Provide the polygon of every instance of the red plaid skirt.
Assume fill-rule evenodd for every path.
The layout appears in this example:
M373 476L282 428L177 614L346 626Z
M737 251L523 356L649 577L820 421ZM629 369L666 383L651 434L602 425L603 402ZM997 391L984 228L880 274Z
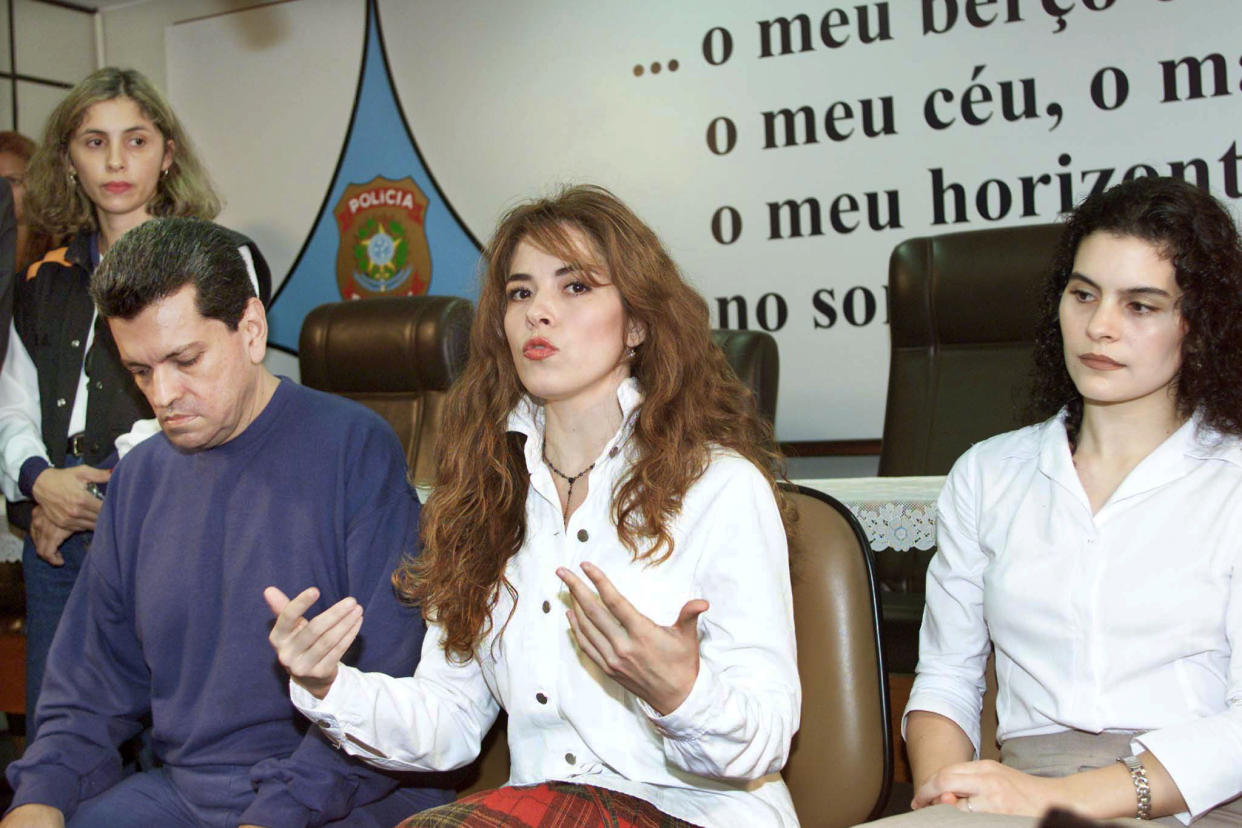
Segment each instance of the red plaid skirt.
M475 828L661 828L696 828L692 824L665 814L645 800L599 787L559 782L547 782L532 787L504 787L474 794L458 801L421 812L402 822L397 828L455 828L460 825Z

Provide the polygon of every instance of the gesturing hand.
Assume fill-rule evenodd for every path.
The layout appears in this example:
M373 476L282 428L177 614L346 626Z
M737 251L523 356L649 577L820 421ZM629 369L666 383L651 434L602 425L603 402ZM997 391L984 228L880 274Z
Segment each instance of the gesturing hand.
M680 706L692 689L699 670L698 616L709 608L708 601L693 599L683 606L675 623L667 627L658 625L635 608L593 564L583 562L582 570L596 587L598 595L566 568L557 568L557 574L572 593L572 607L567 613L576 643L604 673L646 702L663 716Z
M110 479L111 471L83 465L66 468L47 468L36 477L32 490L33 498L45 511L48 518L57 525L65 529L75 531L93 531L102 501L87 490L87 483L105 483Z
M302 615L319 597L319 589L310 587L291 600L279 589L271 586L264 590L264 599L277 619L268 638L282 664L295 682L319 699L324 699L336 677L340 659L356 638L363 620L363 610L353 597L345 597L308 622Z

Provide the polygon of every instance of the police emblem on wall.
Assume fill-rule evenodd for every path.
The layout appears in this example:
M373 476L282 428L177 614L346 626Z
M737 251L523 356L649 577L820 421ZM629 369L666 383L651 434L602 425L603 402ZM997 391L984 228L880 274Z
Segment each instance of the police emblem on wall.
M394 295L421 295L427 291L431 277L430 252L424 229L424 222L428 199L410 177L395 182L379 176L366 184L349 184L334 209L340 237L336 264L337 280L342 298L349 299Z

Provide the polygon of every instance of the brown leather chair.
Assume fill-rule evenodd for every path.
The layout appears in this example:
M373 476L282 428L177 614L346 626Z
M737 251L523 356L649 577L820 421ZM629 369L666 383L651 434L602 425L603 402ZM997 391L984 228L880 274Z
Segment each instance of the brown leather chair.
M893 767L886 674L880 636L877 597L871 554L864 532L848 509L835 499L812 489L793 485L786 487L800 518L790 553L799 670L803 692L801 724L783 775L804 828L843 828L878 817L887 802ZM504 735L504 715L488 735L476 768L460 791L460 796L504 785L509 775L507 744Z
M945 475L955 460L975 442L1022 425L1040 293L1061 227L1051 224L952 233L903 241L890 257L888 293L891 347L890 373L879 471L881 475Z
M878 599L870 545L859 523L843 504L825 494L800 486L790 486L787 490L798 511L798 523L791 544L791 569L799 668L803 693L801 727L783 773L803 828L842 828L877 818L887 802L893 770L887 679L880 633Z
M299 365L303 385L338 394L365 404L392 425L402 443L416 485L430 485L434 478L435 442L440 432L445 393L464 367L473 308L469 301L460 297L424 296L375 298L326 304L311 311L303 322L299 340Z
M775 423L779 377L779 352L776 341L770 334L760 331L719 329L712 331L713 340L723 351L727 360L737 376L754 393L759 413L771 424Z

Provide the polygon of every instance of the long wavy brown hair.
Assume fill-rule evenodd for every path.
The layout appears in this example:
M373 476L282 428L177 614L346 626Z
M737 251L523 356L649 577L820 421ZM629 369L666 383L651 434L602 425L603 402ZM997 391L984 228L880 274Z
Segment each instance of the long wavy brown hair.
M738 380L710 335L708 308L702 297L687 284L654 232L609 191L595 186L576 186L510 210L484 252L485 264L466 369L447 397L435 489L423 513L421 556L408 559L393 576L398 591L444 627L446 654L467 661L492 627L492 612L503 588L517 601L517 591L504 575L506 564L526 538L525 509L529 477L523 452L524 437L507 430L507 418L523 394L504 331L505 285L516 248L525 240L583 272L612 282L620 293L627 320L641 322L646 335L629 364L644 394L631 435L639 457L612 494L613 518L621 541L637 559L659 564L676 553L671 528L688 489L706 470L713 447L729 448L752 462L770 482L788 531L793 511L775 482L784 467L769 424L758 414L752 392ZM587 236L597 260L587 262L569 234L571 228Z

